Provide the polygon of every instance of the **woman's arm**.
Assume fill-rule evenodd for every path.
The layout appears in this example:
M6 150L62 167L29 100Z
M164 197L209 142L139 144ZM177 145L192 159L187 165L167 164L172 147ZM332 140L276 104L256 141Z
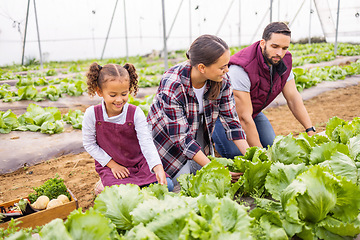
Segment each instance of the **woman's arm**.
M145 158L149 166L151 172L153 172L153 168L157 165L162 165L158 152L153 141L153 139L144 113L141 109L140 107L137 107L135 112L134 119L135 128L141 151Z
M239 118L237 114L235 105L235 101L232 89L231 89L229 80L224 79L225 83L225 85L222 90L221 92L221 96L219 113L220 115L223 119L222 123L224 127L226 134L227 138L230 140L241 139L245 139L246 137L245 133L241 126Z

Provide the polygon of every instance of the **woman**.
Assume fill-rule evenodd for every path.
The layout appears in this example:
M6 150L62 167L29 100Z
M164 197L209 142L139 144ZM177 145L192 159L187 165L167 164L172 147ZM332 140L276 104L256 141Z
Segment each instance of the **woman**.
M189 60L173 67L164 74L150 110L147 119L152 128L153 139L157 148L165 170L173 178L174 184L179 175L185 173L194 173L210 161L206 156L213 152L211 138L216 120L219 116L227 134L228 139L233 140L243 155L249 146L245 139L245 135L242 129L235 109L235 105L229 79L227 75L230 56L229 48L223 40L213 35L202 35L193 42L186 55ZM232 177L235 182L239 177L240 173L232 173Z

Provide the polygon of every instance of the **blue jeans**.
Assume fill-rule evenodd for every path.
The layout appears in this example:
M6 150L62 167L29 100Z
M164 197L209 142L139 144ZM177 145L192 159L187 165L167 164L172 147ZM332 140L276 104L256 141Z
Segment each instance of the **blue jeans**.
M223 127L219 118L218 118L215 124L215 128L213 133L212 138L215 144L215 147L218 153L223 157L232 159L236 156L242 155L240 151L235 144L227 139L225 131ZM268 119L261 111L254 119L255 124L257 129L262 146L266 147L272 145L275 137L275 134L273 128Z

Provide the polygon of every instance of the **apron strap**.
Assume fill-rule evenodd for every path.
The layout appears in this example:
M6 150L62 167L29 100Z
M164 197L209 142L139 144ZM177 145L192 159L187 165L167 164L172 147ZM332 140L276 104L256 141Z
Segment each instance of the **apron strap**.
M131 104L128 104L127 116L126 117L126 122L133 122L134 120L134 116L136 108L136 106Z
M95 116L96 121L103 121L103 115L102 106L100 103L98 106L97 104L94 108Z

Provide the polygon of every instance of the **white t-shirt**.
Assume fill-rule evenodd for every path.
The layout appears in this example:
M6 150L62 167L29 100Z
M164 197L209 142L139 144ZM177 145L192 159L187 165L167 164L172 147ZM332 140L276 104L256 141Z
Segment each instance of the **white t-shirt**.
M205 83L204 86L198 89L193 87L193 89L194 91L199 104L199 114L203 114L204 110L203 103L203 98L206 85Z
M231 65L229 68L229 70L228 74L230 77L231 84L234 90L237 90L246 92L250 92L251 84L249 77L247 73L241 66L236 65ZM287 81L294 79L294 75L292 69L288 78Z
M156 148L154 144L150 130L144 113L140 107L136 107L134 118L134 123L137 136L141 150L149 166L151 173L153 168L153 167L159 164L162 164ZM82 125L83 145L86 151L103 166L106 166L111 159L111 157L97 144L96 139L96 132L95 125L96 121L95 116L94 106L90 106L92 107L87 108L85 112ZM122 113L116 116L108 117L107 113L105 108L104 101L102 101L102 108L104 121L109 122L120 124L124 124L126 120L126 117L129 104L127 103L124 105Z

